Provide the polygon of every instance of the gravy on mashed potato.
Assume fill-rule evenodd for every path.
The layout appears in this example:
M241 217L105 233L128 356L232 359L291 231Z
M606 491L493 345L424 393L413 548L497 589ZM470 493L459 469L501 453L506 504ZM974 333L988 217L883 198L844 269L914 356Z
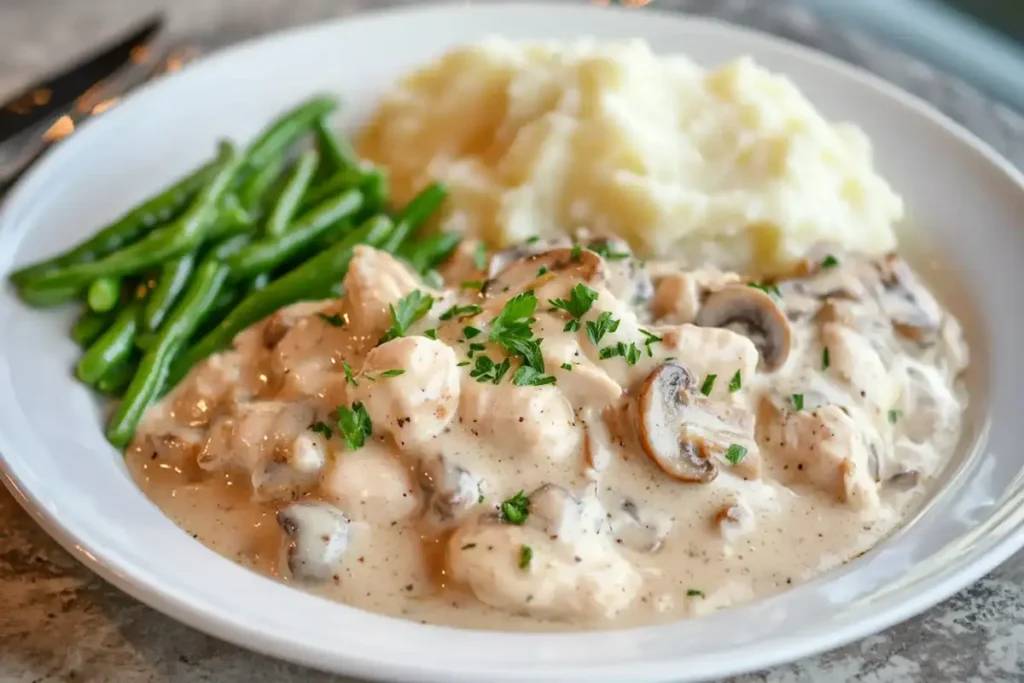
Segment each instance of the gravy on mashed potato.
M782 273L819 243L835 244L851 252L880 255L896 248L893 226L903 215L902 201L873 167L870 141L855 125L828 122L787 78L771 73L745 57L707 71L683 56L658 56L642 41L618 43L522 44L496 38L451 52L408 75L384 101L359 140L360 154L389 168L395 198L404 203L430 180L443 180L451 190L445 224L498 247L521 242L531 237L556 238L582 226L598 234L623 237L643 257L672 257L693 268L709 263L743 272Z

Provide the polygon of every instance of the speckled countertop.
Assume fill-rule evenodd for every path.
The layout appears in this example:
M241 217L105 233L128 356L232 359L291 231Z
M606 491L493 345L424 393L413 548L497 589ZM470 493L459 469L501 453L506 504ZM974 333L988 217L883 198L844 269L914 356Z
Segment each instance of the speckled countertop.
M15 683L74 681L133 683L175 682L186 683L343 682L336 678L275 661L205 636L148 608L88 572L37 527L6 492L0 489L0 681ZM1019 554L990 576L916 619L832 653L738 679L734 683L936 682L977 683L1024 681L1024 554ZM166 9L172 41L211 48L279 28L387 4L401 4L393 0L19 0L0 0L0 97L117 33L119 29L157 8ZM825 49L865 66L930 101L981 136L1017 164L1024 167L1024 120L931 70L856 37L841 36L780 0L658 0L659 4L725 17Z

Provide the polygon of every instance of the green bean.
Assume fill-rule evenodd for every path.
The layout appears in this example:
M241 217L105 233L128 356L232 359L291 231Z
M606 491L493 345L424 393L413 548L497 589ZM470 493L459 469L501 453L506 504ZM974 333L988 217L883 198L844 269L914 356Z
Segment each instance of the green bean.
M116 397L121 395L123 391L127 388L137 369L138 365L138 359L134 353L129 358L125 359L109 370L96 382L96 390L103 394Z
M13 273L10 278L17 286L23 287L50 271L62 269L75 264L98 260L135 241L183 211L195 194L210 181L217 169L215 163L209 163L135 207L88 239L61 254Z
M136 335L135 344L137 348L144 351L150 349L156 342L158 336L156 332L150 332L146 333L143 333Z
M412 233L434 213L447 196L447 188L442 183L433 183L425 188L410 201L399 214L395 221L395 229L382 246L383 250L394 253Z
M281 154L252 174L241 184L238 190L238 197L243 208L252 214L259 214L266 195L270 189L281 175L286 165L287 157Z
M300 203L308 188L316 171L319 160L319 153L312 148L302 154L289 174L281 192L274 204L264 226L264 234L271 237L277 237L285 233L298 210Z
M275 158L284 154L287 149L313 126L315 122L336 108L337 102L335 98L326 96L316 96L282 115L275 121L255 140L250 144L245 153L246 167L240 175L244 178L273 162Z
M120 278L112 277L104 277L91 282L87 291L87 301L89 308L98 313L104 313L113 310L120 301L121 289L122 284Z
M72 327L71 332L71 337L81 348L88 348L105 331L112 321L112 317L108 315L99 314L91 310L87 310L78 318Z
M449 232L440 233L414 243L405 245L400 253L418 272L424 273L440 264L452 254L462 239L461 234Z
M214 259L207 259L199 266L182 299L159 333L155 344L143 354L138 369L125 392L124 398L108 424L107 439L115 446L123 449L129 444L146 409L156 400L163 390L172 364L182 348L216 299L227 280L228 269Z
M123 308L106 331L91 345L79 361L76 374L81 381L92 386L107 372L119 363L127 359L134 347L135 338L138 331L141 301L136 300Z
M324 160L324 170L328 172L336 172L348 169L359 169L359 159L348 140L337 135L329 126L328 120L326 116L317 120L314 124L314 129L321 154Z
M78 298L80 288L38 286L33 283L29 283L18 289L18 295L28 305L39 308L52 307L68 303Z
M263 290L251 294L225 316L216 327L191 347L188 353L176 364L172 377L172 384L182 377L191 367L211 354L229 346L236 334L281 308L299 301L323 297L335 283L343 279L353 254L353 247L362 243L379 246L394 228L391 220L385 216L377 216L350 232L337 244L267 285Z
M311 188L303 198L299 213L301 215L326 200L350 189L359 187L367 176L361 169L347 169L334 174Z
M334 228L344 219L354 214L362 206L362 194L357 190L351 190L333 199L329 199L307 214L279 238L268 238L253 243L226 261L233 281L243 280L254 277L264 272L269 272L280 266Z
M364 210L381 211L386 207L388 199L388 185L386 171L382 168L375 168L365 173L363 182L361 183L360 188L364 194L366 202L366 206Z
M169 314L177 299L184 290L188 283L196 264L197 254L193 251L166 262L162 267L156 286L151 293L147 301L143 314L144 328L151 332L157 330Z
M247 294L259 291L265 288L271 280L271 276L266 272L258 275L251 280L244 288L244 290Z
M59 271L46 274L39 279L38 286L52 289L82 287L98 277L121 276L141 271L195 249L205 238L216 217L217 210L237 171L242 159L229 143L222 143L215 173L195 197L187 210L175 221L151 233L141 240L98 261L73 265Z

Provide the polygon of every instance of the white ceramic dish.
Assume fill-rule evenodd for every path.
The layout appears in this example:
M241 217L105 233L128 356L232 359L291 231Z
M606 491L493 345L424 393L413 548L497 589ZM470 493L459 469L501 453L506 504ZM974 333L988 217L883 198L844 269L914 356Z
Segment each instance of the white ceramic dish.
M117 453L103 440L101 406L69 373L77 351L66 334L70 314L38 313L22 306L5 283L0 297L0 452L6 484L44 527L86 565L133 596L197 628L249 648L331 671L378 679L470 681L614 681L695 680L753 670L844 644L919 612L983 575L1024 543L1024 449L1020 449L1019 392L1024 385L1024 342L1020 298L1024 288L1024 178L976 139L910 97L864 74L809 51L730 26L652 11L618 11L579 6L506 5L477 8L462 4L373 15L285 32L231 49L150 86L85 127L42 162L9 197L0 214L0 274L78 239L208 156L219 135L245 140L277 112L316 90L338 91L347 98L346 123L353 125L369 113L376 98L401 72L455 44L499 32L514 38L644 37L660 52L685 51L701 62L714 63L745 53L792 77L830 117L854 120L874 138L881 170L906 197L914 222L939 249L949 254L950 269L919 259L966 326L974 358L969 378L974 404L961 457L951 468L944 487L909 526L860 559L775 598L697 620L635 630L546 635L460 631L389 619L308 596L240 568L181 532L135 488Z

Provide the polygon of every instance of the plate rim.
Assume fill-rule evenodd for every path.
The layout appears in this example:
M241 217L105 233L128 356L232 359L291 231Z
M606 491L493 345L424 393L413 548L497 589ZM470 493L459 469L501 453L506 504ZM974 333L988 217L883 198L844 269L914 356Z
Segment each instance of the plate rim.
M319 670L342 672L336 665L343 661L346 673L370 680L466 680L485 674L495 680L514 680L514 675L556 679L581 676L586 670L572 664L545 664L512 673L435 667L427 671L415 664L335 654L331 664L319 651L265 632L259 625L238 622L163 585L158 576L127 572L116 554L84 544L45 508L37 496L20 482L0 448L0 479L29 516L70 554L92 572L144 604L192 628L246 649ZM920 613L981 578L1024 546L1024 526L1019 526L972 559L949 570L926 578L912 593L894 602L892 606L772 653L761 652L758 658L723 662L709 676L730 676L756 671L831 650L890 627ZM786 53L842 78L855 80L901 105L916 116L928 119L972 153L977 154L1024 192L1024 174L989 144L927 102L866 69L794 41L721 19L661 8L647 8L644 12L719 33L725 38L737 35L776 51ZM624 12L632 10L567 3L520 2L475 6L452 1L414 6L390 6L291 27L252 37L220 48L196 60L179 73L157 78L129 94L130 101L183 75L234 58L239 52L317 31L331 32L339 26L391 18L457 10L478 13L506 13L529 9ZM37 177L50 172L48 163L39 163L12 187L0 208L0 229L10 229L13 202L35 185ZM645 661L603 665L600 680L614 672L643 674L645 680L661 680L665 661ZM50 161L66 144L46 152L44 161ZM80 130L90 129L96 120L89 120ZM0 446L7 441L0 430Z

